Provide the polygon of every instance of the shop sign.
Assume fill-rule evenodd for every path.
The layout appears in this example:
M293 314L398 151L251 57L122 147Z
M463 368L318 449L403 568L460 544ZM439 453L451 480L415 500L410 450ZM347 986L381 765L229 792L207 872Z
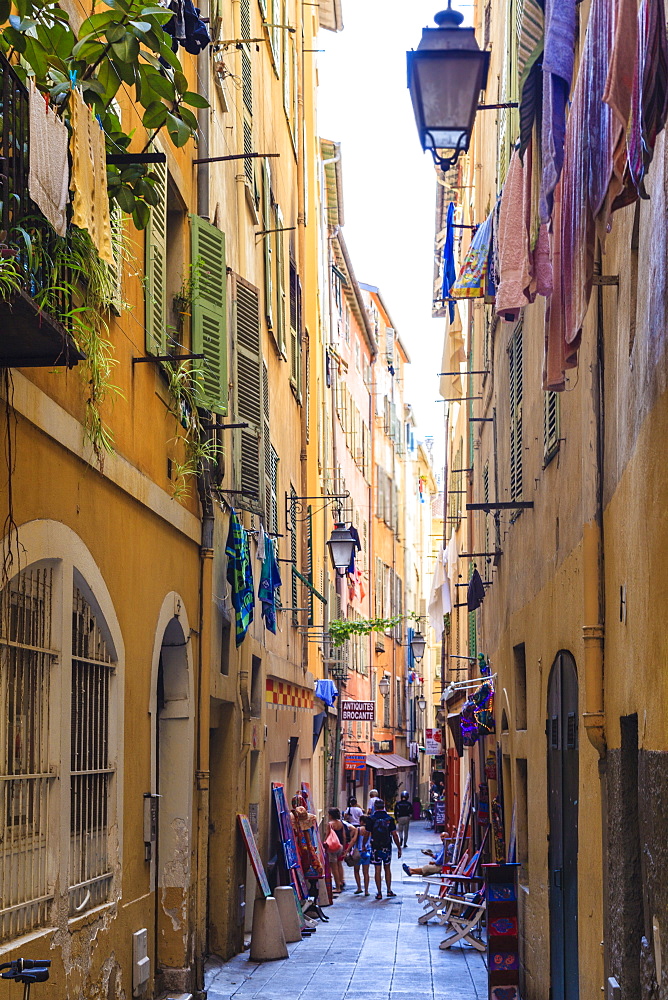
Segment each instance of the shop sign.
M442 740L442 732L440 728L425 729L425 751L427 755L439 755L443 753Z
M341 701L341 717L342 721L374 721L375 711L375 703L371 702Z
M344 756L344 771L364 770L366 767L366 755L363 753L358 754L346 753Z

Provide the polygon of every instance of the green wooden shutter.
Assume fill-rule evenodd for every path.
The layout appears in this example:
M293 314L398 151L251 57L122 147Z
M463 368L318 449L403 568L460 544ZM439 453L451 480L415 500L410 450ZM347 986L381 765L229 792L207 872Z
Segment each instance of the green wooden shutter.
M246 422L249 426L235 432L235 464L237 489L241 491L235 500L237 506L259 513L263 508L261 489L262 386L260 344L259 294L257 288L235 275L234 288L235 343L234 351L236 416L240 422Z
M227 316L225 234L197 215L191 215L191 260L195 276L192 310L192 353L205 353L204 362L197 365L200 387L199 391L202 404L213 411L224 416L227 412Z
M166 247L167 225L167 165L158 163L153 165L153 171L157 177L155 188L158 195L158 203L151 207L145 238L146 242L145 267L146 278L145 291L145 314L146 350L148 354L164 355L167 351L166 322Z
M264 267L265 315L269 329L274 331L273 302L273 278L272 273L273 239L274 234L266 231L263 237L264 243ZM271 175L268 161L265 157L263 164L263 197L262 204L263 230L268 231L273 228L272 195L271 190Z
M276 268L276 337L279 350L283 358L287 358L286 347L286 326L285 317L286 309L285 276L284 235L282 231L284 220L280 210L277 205L273 213L276 242L275 264Z

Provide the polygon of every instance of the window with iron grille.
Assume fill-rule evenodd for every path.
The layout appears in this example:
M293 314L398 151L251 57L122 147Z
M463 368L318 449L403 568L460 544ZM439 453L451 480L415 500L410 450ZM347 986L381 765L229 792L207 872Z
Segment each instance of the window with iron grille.
M85 595L86 586L70 576L71 632L66 631L63 650L54 649L52 618L61 601L54 593L66 585L66 576L49 561L30 565L7 585L0 596L0 699L0 914L0 940L13 939L48 923L56 884L69 894L69 914L75 916L109 899L112 884L110 832L115 822L111 806L111 792L115 774L113 736L110 728L115 658L106 636L106 626ZM59 841L59 815L69 815L67 842ZM56 714L50 694L55 685L65 696ZM61 744L67 748L65 757L52 756Z
M509 400L510 422L510 500L522 500L523 478L523 443L522 420L523 387L522 344L522 327L521 323L514 332L511 339L508 352L509 358Z
M93 611L76 585L73 592L72 626L70 826L70 916L107 900L112 877L108 846L108 819L109 785L114 773L109 754L109 728L110 688L113 664L105 639Z
M544 394L544 465L547 465L559 450L560 439L559 419L560 415L559 394L555 392L549 391Z

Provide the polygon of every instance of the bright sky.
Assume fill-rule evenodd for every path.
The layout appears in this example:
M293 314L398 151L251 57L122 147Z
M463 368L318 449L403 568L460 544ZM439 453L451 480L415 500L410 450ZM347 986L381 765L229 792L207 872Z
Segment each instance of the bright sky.
M378 287L413 363L408 367L404 398L415 406L419 437L434 436L438 443L433 465L439 471L445 404L436 403L445 321L431 319L436 181L431 155L422 152L406 82L406 50L417 47L423 26L434 26L433 15L447 3L428 0L343 0L344 30L337 34L322 30L317 45L326 50L318 55L319 83L319 132L322 137L341 142L345 217L344 233L358 280ZM454 3L467 15L472 5Z

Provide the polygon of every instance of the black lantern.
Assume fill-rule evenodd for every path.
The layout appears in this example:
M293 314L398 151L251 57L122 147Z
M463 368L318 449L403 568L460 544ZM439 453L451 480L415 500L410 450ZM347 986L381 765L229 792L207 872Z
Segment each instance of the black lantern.
M356 540L344 523L336 523L331 536L327 542L333 566L339 575L343 575L349 568L356 544Z
M438 28L424 28L417 50L407 53L408 67L408 83L422 148L431 151L435 162L444 170L448 170L456 161L459 155L468 149L481 91L486 87L490 54L479 49L473 28L462 28L463 15L452 9L450 0L448 8L434 15ZM452 151L449 156L440 155L439 151Z
M414 659L419 662L421 661L424 655L426 644L426 638L418 631L411 637L410 645Z

